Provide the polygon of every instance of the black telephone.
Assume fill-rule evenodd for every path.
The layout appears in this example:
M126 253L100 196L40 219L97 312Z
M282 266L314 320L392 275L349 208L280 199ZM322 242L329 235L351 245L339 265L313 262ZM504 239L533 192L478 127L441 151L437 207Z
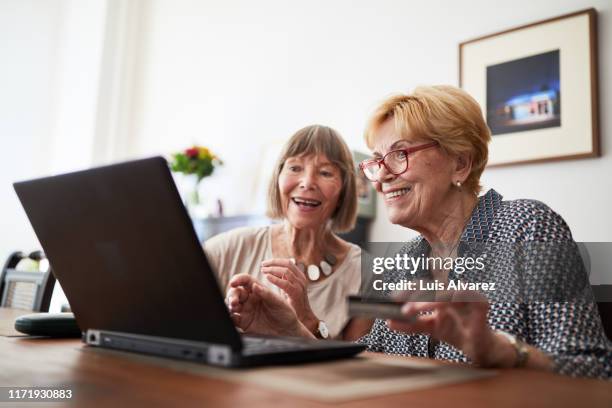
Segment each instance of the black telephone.
M76 320L73 313L35 313L22 316L16 319L15 324L15 329L22 333L34 336L41 336L69 338L74 337L81 337L81 331L77 324Z

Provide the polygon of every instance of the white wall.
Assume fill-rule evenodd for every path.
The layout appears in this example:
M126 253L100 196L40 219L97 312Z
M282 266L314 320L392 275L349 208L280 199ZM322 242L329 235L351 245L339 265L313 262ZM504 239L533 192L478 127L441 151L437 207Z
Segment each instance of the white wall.
M457 83L458 43L481 35L593 6L599 10L600 102L603 158L492 169L485 171L484 183L510 198L536 198L549 204L567 220L578 241L612 241L612 194L607 176L612 173L612 161L607 148L612 136L608 117L612 98L611 1L555 0L542 1L516 0L511 2L431 0L426 2L398 0L275 1L135 0L2 0L0 6L0 135L4 157L0 177L0 215L1 227L0 252L2 256L13 248L34 248L37 244L9 184L15 180L111 160L157 154L165 155L196 142L210 147L222 157L227 165L206 182L205 191L224 200L228 214L254 211L263 158L297 129L310 123L322 123L337 128L355 149L367 150L361 138L366 118L377 103L391 93L409 90L418 84ZM373 241L401 240L412 235L410 231L389 225L381 207L372 231Z
M118 8L117 0L1 0L0 5L0 148L3 155L0 168L0 255L2 262L14 250L30 251L41 248L12 187L12 182L89 167L101 156L99 152L109 144L108 138L101 142L97 140L102 133L100 108L104 106L100 90L102 75L106 69L103 63L103 48L107 22L107 11ZM65 299L58 284L49 310L58 312Z
M16 0L0 0L0 149L2 156L0 172L0 257L3 261L13 249L32 250L37 247L33 232L13 190L12 182L42 175L48 170L50 160L49 155L54 127L54 100L56 93L55 82L60 26L60 3L56 1Z
M11 251L18 250L30 251L41 248L12 188L12 182L84 168L108 158L100 154L112 138L98 122L109 117L103 110L108 104L102 97L107 95L103 74L110 70L104 63L114 59L104 56L104 48L109 12L120 8L120 0L1 0L0 5L0 146L3 156L0 167L0 258L4 259Z

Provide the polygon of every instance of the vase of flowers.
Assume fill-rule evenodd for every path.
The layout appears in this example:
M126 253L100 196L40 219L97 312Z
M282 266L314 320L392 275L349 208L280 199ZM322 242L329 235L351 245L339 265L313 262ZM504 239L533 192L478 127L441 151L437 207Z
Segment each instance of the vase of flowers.
M202 202L199 192L200 183L205 178L211 175L216 167L223 164L221 160L206 147L198 146L193 146L183 151L172 154L172 158L169 164L172 171L177 173L181 173L185 176L183 183L181 183L186 206L193 212L197 207L201 206Z

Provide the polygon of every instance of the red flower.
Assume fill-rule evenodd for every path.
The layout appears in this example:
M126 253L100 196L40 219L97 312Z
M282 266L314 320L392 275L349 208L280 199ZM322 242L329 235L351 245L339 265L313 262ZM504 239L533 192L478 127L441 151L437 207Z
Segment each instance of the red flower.
M190 158L197 158L199 153L198 149L194 147L192 148L190 148L185 151L185 155Z

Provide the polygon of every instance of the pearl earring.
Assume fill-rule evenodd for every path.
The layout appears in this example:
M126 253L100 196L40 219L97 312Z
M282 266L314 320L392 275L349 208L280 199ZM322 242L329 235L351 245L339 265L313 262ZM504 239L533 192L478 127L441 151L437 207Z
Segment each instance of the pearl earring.
M455 183L457 187L461 187L461 185L462 185L460 181L456 181L456 183Z

